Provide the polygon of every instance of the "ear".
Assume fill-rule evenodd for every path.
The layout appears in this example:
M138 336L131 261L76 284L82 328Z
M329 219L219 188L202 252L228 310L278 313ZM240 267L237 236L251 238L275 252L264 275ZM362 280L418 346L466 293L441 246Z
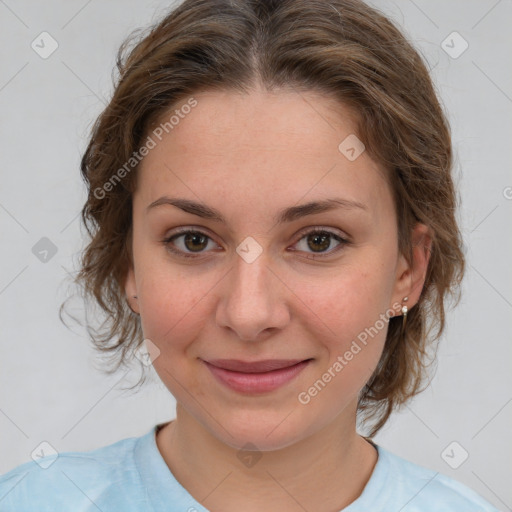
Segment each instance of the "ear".
M393 304L402 304L404 297L409 297L406 304L410 310L419 300L426 277L432 246L432 232L425 224L417 223L414 228L411 235L412 251L412 263L407 262L406 258L401 254L398 261L395 285L393 296Z
M139 306L137 298L134 298L138 296L133 264L130 264L125 280L125 292L129 306L135 314L140 314Z

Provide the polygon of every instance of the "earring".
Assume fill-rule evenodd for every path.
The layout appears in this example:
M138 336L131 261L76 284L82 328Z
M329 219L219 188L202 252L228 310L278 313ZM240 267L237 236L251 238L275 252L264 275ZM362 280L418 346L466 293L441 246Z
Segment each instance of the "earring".
M406 325L408 309L407 305L403 304L401 310L403 318L402 329L405 329L405 325ZM402 300L404 303L408 301L408 297L404 297Z

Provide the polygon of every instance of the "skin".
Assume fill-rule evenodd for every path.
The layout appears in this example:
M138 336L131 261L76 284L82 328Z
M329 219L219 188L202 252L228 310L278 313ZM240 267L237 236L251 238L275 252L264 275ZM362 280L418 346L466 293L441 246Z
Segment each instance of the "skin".
M413 261L410 266L398 250L397 220L391 193L383 169L364 152L351 162L337 149L340 142L357 130L351 110L315 92L299 93L282 90L271 93L255 88L249 95L232 92L205 92L194 95L199 104L142 160L133 201L133 265L126 278L125 292L133 310L140 315L144 334L161 352L152 365L177 402L177 417L157 434L157 446L170 470L191 495L210 511L334 511L347 506L361 494L377 461L377 450L356 432L357 396L376 366L384 347L387 325L383 329L305 406L298 401L299 392L307 391L350 346L353 340L391 307L398 315L404 296L410 309L418 301L426 274L431 240L427 227L418 223L413 233ZM265 359L314 359L296 378L277 390L261 395L239 394L216 381L202 361L216 358L255 361ZM281 209L336 196L365 204L363 208L339 208L276 225L274 218ZM147 206L164 195L201 202L221 212L226 223L202 218L167 204L146 210ZM201 231L211 238L186 245L184 235L167 244L196 257L186 258L171 253L163 240L175 233L177 226ZM302 231L319 226L350 241L342 246L332 237L327 249ZM255 239L263 252L248 264L235 250L248 235ZM262 457L248 468L236 455L250 442Z

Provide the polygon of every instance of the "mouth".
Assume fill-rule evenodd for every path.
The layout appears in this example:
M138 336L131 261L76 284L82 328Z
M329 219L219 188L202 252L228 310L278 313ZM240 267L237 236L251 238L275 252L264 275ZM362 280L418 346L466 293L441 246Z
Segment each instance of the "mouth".
M239 360L217 359L215 360L203 361L206 366L214 377L225 386L235 391L242 393L266 393L278 389L291 381L311 363L314 359L298 360L264 360L252 362L241 361Z

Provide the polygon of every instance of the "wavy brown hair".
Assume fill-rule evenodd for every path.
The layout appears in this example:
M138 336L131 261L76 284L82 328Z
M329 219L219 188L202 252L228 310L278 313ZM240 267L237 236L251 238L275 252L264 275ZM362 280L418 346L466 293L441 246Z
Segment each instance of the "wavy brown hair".
M124 282L131 260L132 197L136 185L137 165L114 184L111 178L140 149L152 126L168 112L195 93L206 90L233 90L247 92L258 82L269 91L283 89L321 92L357 112L357 133L372 158L387 170L396 207L399 250L411 262L411 232L416 222L427 224L433 235L430 261L420 301L410 310L405 331L401 329L402 317L390 318L383 354L374 373L360 394L358 410L366 425L371 424L370 436L374 436L394 411L424 388L429 366L435 361L435 350L445 325L445 302L449 295L458 301L465 262L456 217L457 198L452 178L452 150L449 126L423 58L388 18L359 0L185 0L146 32L132 34L119 48L114 92L111 101L97 119L81 163L81 172L89 193L81 215L89 239L81 256L80 269L75 279L87 304L92 302L100 307L102 322L96 329L87 320L87 329L96 349L111 356L107 373L113 373L128 361L129 353L143 342L140 318L132 312L125 297Z

